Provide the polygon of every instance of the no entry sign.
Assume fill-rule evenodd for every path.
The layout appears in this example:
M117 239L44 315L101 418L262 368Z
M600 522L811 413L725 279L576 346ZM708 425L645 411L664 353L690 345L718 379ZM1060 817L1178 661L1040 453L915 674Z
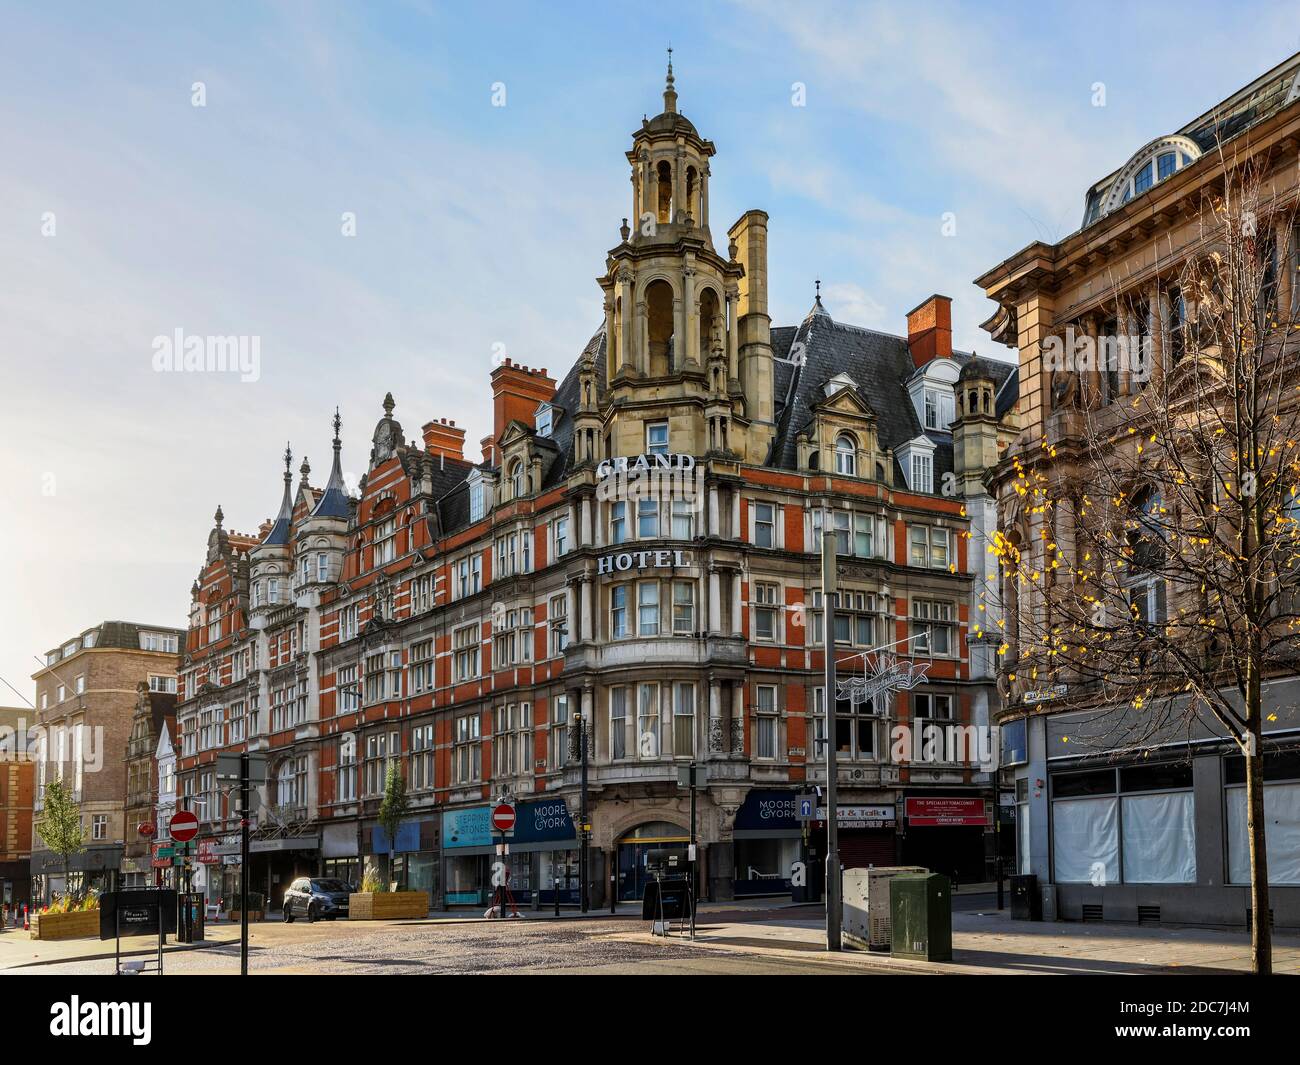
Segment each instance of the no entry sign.
M499 803L492 811L492 825L495 831L503 834L513 832L516 821L516 814L515 807L508 803Z
M179 811L170 819L169 828L171 838L178 842L187 842L191 840L197 835L199 827L198 819L191 811Z

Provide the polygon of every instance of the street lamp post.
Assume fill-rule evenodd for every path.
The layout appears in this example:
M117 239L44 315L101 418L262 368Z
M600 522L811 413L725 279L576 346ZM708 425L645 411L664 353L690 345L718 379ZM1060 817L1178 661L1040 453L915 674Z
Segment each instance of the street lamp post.
M826 873L826 931L828 951L841 951L841 883L838 848L837 765L835 699L836 665L835 661L834 618L837 588L837 563L835 534L827 511L823 525L822 558L823 639L824 646L824 705L826 724L826 829L827 834Z

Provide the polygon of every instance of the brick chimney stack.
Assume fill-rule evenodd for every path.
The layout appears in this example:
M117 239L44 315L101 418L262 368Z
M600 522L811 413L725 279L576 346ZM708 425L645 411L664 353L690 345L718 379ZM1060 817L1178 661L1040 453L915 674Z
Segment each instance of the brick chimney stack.
M482 438L481 442L482 462L486 464L495 466L497 463L495 441L495 437L490 435Z
M908 345L914 364L918 368L938 357L950 358L952 354L951 299L936 293L907 314Z
M464 444L466 436L466 429L457 427L455 421L444 418L425 424L422 429L424 443L427 451L432 455L460 460L464 460Z
M494 441L499 441L509 423L515 419L533 428L537 405L554 400L557 384L549 377L546 369L533 369L513 363L509 358L493 370L491 376L494 405Z

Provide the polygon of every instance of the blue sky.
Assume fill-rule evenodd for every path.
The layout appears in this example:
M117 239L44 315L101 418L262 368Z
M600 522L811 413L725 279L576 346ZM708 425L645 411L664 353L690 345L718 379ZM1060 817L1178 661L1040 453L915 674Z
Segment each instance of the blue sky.
M935 290L953 296L956 344L1001 356L976 326L991 310L970 280L1033 239L1056 239L1078 228L1085 189L1153 137L1178 127L1300 48L1298 4L811 4L699 1L646 4L0 4L0 412L7 521L0 522L0 674L30 697L33 656L104 617L182 624L216 504L223 504L229 528L251 531L276 508L283 442L311 458L316 484L326 478L333 406L343 410L345 469L361 474L384 392L391 390L408 436L433 417L468 425L471 446L489 430L489 376L494 350L561 376L602 318L596 282L631 197L624 154L643 113L660 111L666 43L673 42L680 108L717 147L710 193L715 242L742 211L759 206L771 214L770 289L775 323L799 321L821 276L828 309L841 320L901 333L905 312ZM261 379L153 372L152 340L177 330L260 337ZM342 213L356 214L356 237L341 236ZM191 106L193 82L205 83L206 107ZM505 84L506 107L491 106L495 82ZM806 107L792 106L794 83L806 85ZM1105 107L1092 106L1096 82L1105 84ZM956 235L940 232L950 211ZM0 685L0 703L20 702Z

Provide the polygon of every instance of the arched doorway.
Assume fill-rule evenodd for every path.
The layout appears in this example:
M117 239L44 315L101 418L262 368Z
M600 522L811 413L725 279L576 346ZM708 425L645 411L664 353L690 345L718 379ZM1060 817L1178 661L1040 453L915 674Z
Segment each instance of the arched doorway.
M689 831L668 822L656 821L641 824L621 837L617 846L618 896L621 901L640 900L644 892L645 884L654 878L647 873L646 858L651 851L668 851L678 853L680 868L686 870L689 844Z

